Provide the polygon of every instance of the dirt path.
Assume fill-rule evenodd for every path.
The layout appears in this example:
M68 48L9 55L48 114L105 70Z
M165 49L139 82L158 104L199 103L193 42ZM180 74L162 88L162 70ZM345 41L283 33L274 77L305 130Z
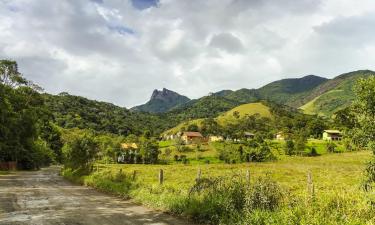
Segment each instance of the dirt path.
M7 175L0 175L0 225L7 224L13 225L17 224L33 224L37 225L52 224L78 225L89 224L111 225L124 224L139 225L143 224L152 225L181 225L190 224L189 222L183 221L163 213L148 209L143 206L98 192L90 188L74 185L64 180L58 175L58 167L50 167L39 171L29 172L19 172Z

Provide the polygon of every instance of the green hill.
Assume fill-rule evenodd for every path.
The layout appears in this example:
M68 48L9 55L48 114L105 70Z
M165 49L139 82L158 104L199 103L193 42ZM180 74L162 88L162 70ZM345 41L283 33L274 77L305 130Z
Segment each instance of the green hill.
M70 95L66 93L62 93L58 95L43 94L47 108L52 112L53 121L58 125L64 128L71 128L90 129L102 132L107 132L122 135L134 134L138 135L142 134L145 130L149 130L155 134L174 126L179 123L171 119L167 120L157 115L139 112L133 112L125 108L114 105L109 103L92 100L83 97Z
M261 99L268 100L281 104L287 105L291 105L290 103L291 99L297 98L299 96L312 90L323 83L325 83L328 79L313 75L309 75L301 78L284 79L277 81L271 83L259 89L258 88L258 93Z
M279 104L289 105L292 106L293 100L299 98L299 96L307 95L311 91L318 86L326 82L328 79L313 75L309 75L301 78L284 79L273 82L266 85L258 89L248 89L244 88L236 91L231 91L227 90L215 93L219 95L228 99L242 103L246 103L257 102L261 100L265 100L272 101Z
M247 115L251 115L258 114L263 117L272 118L272 115L270 111L270 108L262 103L257 102L259 103L250 103L241 105L234 108L222 114L216 118L220 124L226 124L229 122L234 122L236 119L234 115L237 111L238 113L239 119Z
M175 117L179 120L188 120L200 118L215 117L221 113L229 110L241 104L239 102L223 97L214 94L212 95L203 97L199 99L191 101L166 113L167 116L171 117Z
M218 115L215 119L219 124L224 126L229 123L235 123L237 119L236 119L234 115L236 111L237 112L240 119L246 115L251 115L258 114L263 117L270 118L274 117L272 115L269 107L262 103L258 102L259 103L251 103L245 104L238 106ZM203 120L202 118L198 119L188 120L184 122L183 122L172 128L164 132L166 134L172 134L176 133L180 131L184 128L186 129L189 125L194 124L200 127Z
M350 105L354 98L353 88L357 80L362 77L374 76L375 72L367 70L360 70L340 75L333 79L328 81L317 87L308 95L300 98L299 100L302 104L299 108L303 110L304 113L309 114L316 114L322 116L330 117L337 111L341 109L345 108Z

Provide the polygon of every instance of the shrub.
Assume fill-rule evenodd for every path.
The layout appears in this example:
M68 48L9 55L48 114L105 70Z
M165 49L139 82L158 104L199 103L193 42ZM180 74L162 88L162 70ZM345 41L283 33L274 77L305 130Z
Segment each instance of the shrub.
M190 189L189 196L185 201L178 204L175 209L185 213L190 216L196 221L201 223L220 224L235 224L243 219L244 215L255 210L273 210L280 206L282 201L282 193L280 187L268 177L256 179L252 185L245 184L239 176L232 176L234 177L205 178L198 180L194 186Z
M246 206L247 210L261 209L264 210L275 210L281 203L282 198L282 194L281 189L277 183L270 178L267 176L263 178L258 178L252 186L249 192L246 196Z
M295 154L296 153L295 148L295 146L293 140L287 139L289 140L286 140L284 148L285 154L286 154L290 156Z
M336 150L337 145L331 141L329 142L327 142L326 147L327 152L333 153L337 151Z
M313 156L318 156L319 154L318 155L317 151L315 147L311 147L311 149L309 153L308 152L308 156L315 157Z

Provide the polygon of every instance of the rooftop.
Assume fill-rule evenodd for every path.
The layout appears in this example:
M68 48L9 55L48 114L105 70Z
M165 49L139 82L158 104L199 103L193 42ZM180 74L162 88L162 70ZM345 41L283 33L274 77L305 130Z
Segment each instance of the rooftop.
M199 132L184 132L183 135L191 137L203 137L201 133Z

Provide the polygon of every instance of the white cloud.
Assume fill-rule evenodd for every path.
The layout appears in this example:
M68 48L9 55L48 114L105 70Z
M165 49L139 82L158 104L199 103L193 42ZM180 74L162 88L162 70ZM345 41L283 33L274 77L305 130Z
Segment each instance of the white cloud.
M30 79L40 84L49 92L56 93L64 91L129 107L147 101L153 89L166 87L194 98L223 89L255 88L277 79L314 74L331 77L338 74L358 69L375 69L375 42L373 38L375 21L372 16L375 12L375 2L371 0L358 1L354 0L283 0L277 1L255 0L193 0L189 1L177 0L160 0L158 4L142 0L142 5L136 5L130 1L118 0L104 0L100 1L76 0L55 1L45 0L0 0L0 58L12 58L19 62L21 71Z

